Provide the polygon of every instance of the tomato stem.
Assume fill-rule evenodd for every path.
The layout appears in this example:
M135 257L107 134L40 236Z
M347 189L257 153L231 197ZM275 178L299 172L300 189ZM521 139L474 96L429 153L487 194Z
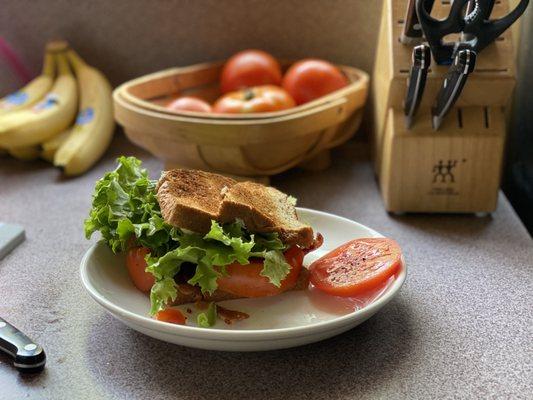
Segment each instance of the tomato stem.
M244 92L244 100L247 101L248 101L254 98L255 96L253 90L249 89L246 89Z

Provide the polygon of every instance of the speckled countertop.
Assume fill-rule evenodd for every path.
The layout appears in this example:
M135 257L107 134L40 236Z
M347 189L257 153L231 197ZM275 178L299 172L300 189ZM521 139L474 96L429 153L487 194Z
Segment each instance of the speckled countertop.
M230 353L201 351L160 342L130 329L104 312L85 292L78 277L78 265L83 254L90 245L83 237L81 224L88 211L94 181L113 165L113 159L120 153L138 155L157 176L161 163L129 144L119 135L111 153L89 174L74 180L59 180L55 170L40 162L28 164L0 158L0 220L22 224L27 230L27 240L0 263L0 314L43 345L48 355L47 369L40 375L24 377L15 372L7 358L0 356L0 399L224 399L360 399L530 398L533 388L532 312L533 242L505 198L501 195L497 211L490 217L425 215L394 217L384 212L364 143L353 142L336 151L332 168L325 172L311 173L295 170L274 178L273 184L299 198L302 206L333 212L360 222L398 240L404 250L409 267L409 276L399 296L366 323L335 338L298 348L264 353Z

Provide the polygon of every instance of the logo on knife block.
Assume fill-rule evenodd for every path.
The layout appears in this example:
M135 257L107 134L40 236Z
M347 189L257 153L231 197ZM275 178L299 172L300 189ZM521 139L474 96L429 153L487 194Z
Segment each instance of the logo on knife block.
M439 160L439 161L433 168L433 183L439 182L444 183L448 182L453 183L455 182L455 177L453 173L453 169L457 166L457 160L448 160L446 165L443 160Z
M457 166L459 165L459 161L450 159L445 161L441 159L433 166L432 173L432 183L438 185L432 188L429 194L436 195L457 195L460 193L450 184L454 184L456 181L455 171ZM462 159L462 163L466 162L466 159ZM445 186L439 185L440 184L448 184Z

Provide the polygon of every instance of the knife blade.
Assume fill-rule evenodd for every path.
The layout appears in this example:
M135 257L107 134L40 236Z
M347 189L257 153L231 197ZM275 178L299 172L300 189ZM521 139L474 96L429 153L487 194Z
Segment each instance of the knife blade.
M13 365L21 372L38 372L43 370L46 362L46 358L45 353L42 347L34 342L19 330L4 319L0 318L0 351L4 352L12 358L14 362Z
M428 72L431 62L431 53L428 45L423 44L414 47L412 55L412 64L408 81L408 85L407 92L404 104L404 111L407 129L410 129L412 125L413 119L418 109L425 87Z
M444 79L443 83L437 95L435 103L432 109L432 121L434 130L438 130L440 127L444 118L454 104L461 93L469 74L474 70L477 56L476 52L470 49L463 49L458 51L456 56Z
M417 16L415 4L416 0L408 0L408 4L404 21L404 27L402 32L400 38L401 43L406 44L416 44L420 43L423 39L423 33ZM430 14L434 4L434 0L426 0L424 5Z

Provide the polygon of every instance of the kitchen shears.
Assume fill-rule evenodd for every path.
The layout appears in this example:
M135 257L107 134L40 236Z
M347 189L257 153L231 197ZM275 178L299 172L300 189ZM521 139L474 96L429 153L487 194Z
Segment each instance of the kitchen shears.
M453 0L448 17L442 20L435 19L430 15L433 4L433 0L416 0L415 8L421 28L427 41L435 62L439 65L451 65L432 108L432 120L434 129L439 129L443 119L459 97L469 74L474 70L477 54L490 44L516 21L523 13L529 4L529 0L523 0L507 15L496 20L490 20L490 15L494 6L495 0ZM445 42L444 38L451 34L460 34L459 40L454 42ZM423 85L419 91L411 95L415 103L419 102L423 91ZM406 113L408 120L412 120L412 115L408 115L408 110L406 106ZM414 79L410 79L409 87L414 84Z

